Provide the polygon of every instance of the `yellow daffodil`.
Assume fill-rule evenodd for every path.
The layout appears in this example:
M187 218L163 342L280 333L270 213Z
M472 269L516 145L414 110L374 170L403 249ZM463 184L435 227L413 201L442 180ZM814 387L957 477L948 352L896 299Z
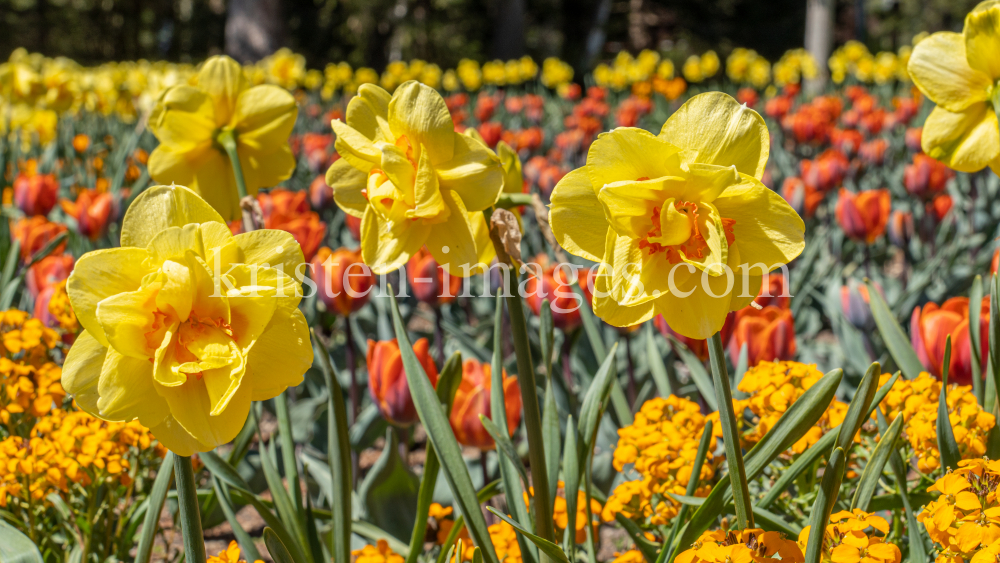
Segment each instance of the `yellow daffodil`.
M239 217L239 198L235 176L227 154L220 144L220 133L234 136L248 195L255 195L259 188L273 186L289 177L296 164L287 140L296 121L297 106L293 96L282 88L272 85L250 86L241 66L229 57L217 56L205 61L193 85L182 85L171 87L162 93L150 117L149 126L161 143L149 157L149 172L155 181L163 184L174 183L188 186L204 198L228 221Z
M326 181L333 188L335 202L346 213L361 219L361 247L364 261L378 274L395 271L425 244L438 263L454 275L467 276L477 263L477 250L470 215L488 208L496 202L503 184L504 171L497 156L481 142L455 132L453 121L443 99L437 91L412 80L401 85L392 95L375 85L363 85L348 106L346 123L334 119L332 125L336 138L335 148L341 157L328 171Z
M760 182L769 152L769 136L762 118L726 94L715 92L696 95L667 120L658 136L636 128L619 128L601 135L590 147L586 166L569 173L557 184L551 199L551 225L559 243L570 253L602 264L595 285L594 312L614 326L632 326L661 313L671 328L687 337L705 339L720 330L728 312L746 306L759 291L762 269L774 269L798 256L804 247L804 222L782 198Z
M937 105L925 121L921 140L923 151L958 171L975 172L987 166L1000 175L1000 132L998 128L996 109L1000 94L997 84L1000 79L1000 2L991 0L981 3L967 15L962 33L940 32L930 35L914 47L908 63L908 71L916 86Z
M503 171L503 182L502 193L511 194L518 194L523 193L524 184L522 167L519 155L510 145L501 140L497 143L496 152L500 160ZM478 263L488 267L496 257L496 253L490 238L489 229L485 216L481 213L470 213L470 220L476 245L478 257ZM485 144L482 137L475 128L469 127L463 134ZM520 213L517 208L510 209L520 223Z
M244 425L252 401L269 399L301 381L313 358L306 321L297 307L301 296L295 276L304 261L300 247L290 233L266 229L233 236L220 215L193 192L181 186L155 186L142 193L129 208L122 225L121 247L90 252L79 259L68 281L68 294L83 330L68 353L61 382L83 410L108 421L140 420L167 447L181 456L212 449L233 439Z

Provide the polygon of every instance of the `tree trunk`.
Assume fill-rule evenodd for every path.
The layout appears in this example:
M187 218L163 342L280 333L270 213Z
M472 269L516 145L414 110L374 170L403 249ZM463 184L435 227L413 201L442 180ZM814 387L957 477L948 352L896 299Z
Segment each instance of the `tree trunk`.
M807 0L805 47L815 60L817 67L817 75L815 79L807 81L806 88L807 92L814 94L822 90L826 83L828 76L828 67L827 62L832 49L833 40L834 6L833 0Z
M584 53L580 60L579 65L576 69L577 74L581 76L592 68L600 55L605 43L606 35L606 27L611 12L612 4L611 0L598 0L593 21L587 36L587 40Z
M525 29L525 0L502 0L498 3L492 45L492 57L505 61L522 57L526 52Z
M225 53L243 63L256 61L270 55L282 45L284 37L284 23L280 0L229 0L225 31Z

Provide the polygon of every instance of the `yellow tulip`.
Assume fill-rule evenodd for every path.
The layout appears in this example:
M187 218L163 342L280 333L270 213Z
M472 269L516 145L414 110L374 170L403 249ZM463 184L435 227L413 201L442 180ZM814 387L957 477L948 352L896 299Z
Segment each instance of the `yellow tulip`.
M260 230L233 236L219 214L193 192L181 186L153 186L133 201L123 220L120 248L98 250L82 255L66 285L72 306L84 330L67 354L61 382L83 410L108 421L140 420L167 447L181 456L208 450L232 440L244 425L252 400L266 400L301 382L313 358L307 324L298 306L301 296L299 282L292 278L304 262L300 247L290 233L273 230Z
M720 330L728 312L746 306L758 292L763 269L773 269L794 259L804 248L804 223L788 204L760 181L769 152L769 136L762 117L725 94L713 91L693 97L665 122L658 137L638 128L619 128L601 135L591 146L585 166L566 175L557 185L551 197L550 222L559 244L572 254L600 263L595 289L594 312L612 325L623 327L641 323L660 313L672 329L687 337L705 339Z
M325 179L333 189L335 202L346 213L361 219L361 245L363 259L377 275L395 271L425 244L438 263L454 275L467 276L479 262L469 214L489 208L496 202L503 184L503 170L497 156L481 142L455 132L453 121L442 96L436 91L413 80L401 85L392 96L376 85L364 85L348 105L347 124L335 119L331 124L336 137L335 148L342 158L331 166Z
M161 143L149 157L149 171L155 181L164 184L173 183L188 186L200 195L228 221L239 217L239 194L233 170L226 152L220 145L220 133L234 136L240 163L245 178L248 195L256 195L259 188L273 186L289 177L296 165L288 141L297 116L296 102L291 94L278 86L268 85L250 86L241 66L229 57L217 56L206 61L198 74L194 85L178 85L163 91L150 117L149 126Z
M995 108L1000 94L996 84L1000 78L1000 2L991 0L979 4L966 18L962 33L946 32L935 33L920 41L913 49L907 68L914 83L925 95L937 104L925 122L921 139L923 151L958 171L974 172L988 166L1000 175L1000 135Z

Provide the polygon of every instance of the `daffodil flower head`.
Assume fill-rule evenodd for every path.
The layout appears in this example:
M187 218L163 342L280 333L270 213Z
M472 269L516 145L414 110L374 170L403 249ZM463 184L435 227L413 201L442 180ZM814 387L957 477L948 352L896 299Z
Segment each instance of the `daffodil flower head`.
M915 85L937 105L925 120L921 140L923 151L958 171L975 172L989 166L995 173L1000 174L1000 137L996 110L1000 97L1000 2L989 0L981 3L967 15L962 33L940 32L930 35L915 46L908 62L907 69Z
M569 173L557 185L551 198L551 226L559 243L570 253L600 263L594 301L595 313L609 323L619 327L639 324L660 313L672 328L686 337L704 339L720 330L729 311L746 307L759 291L762 275L796 258L804 247L804 222L781 197L761 183L769 150L769 136L762 117L724 93L712 92L693 97L665 122L658 136L636 128L619 128L601 135L590 147L586 166Z
M452 118L443 99L437 91L414 81L409 81L397 88L392 96L378 86L364 84L348 105L346 123L334 119L332 126L336 137L335 148L342 158L332 165L327 174L327 183L333 188L335 203L347 213L361 219L361 243L363 259L377 275L397 270L425 244L436 261L452 274L464 277L476 271L477 249L472 216L495 204L503 185L504 171L497 156L480 141L455 132Z
M71 303L83 330L66 356L61 383L84 411L109 421L130 421L137 418L168 448L181 456L208 450L232 440L244 425L252 400L266 400L301 382L313 358L306 320L298 308L301 292L297 276L304 261L301 249L290 233L272 230L260 230L233 236L219 213L189 189L178 186L155 186L145 191L130 205L122 224L121 247L90 252L80 257L66 285Z
M160 142L149 158L149 172L155 181L163 184L174 183L190 187L216 209L226 221L238 219L240 212L238 190L233 169L226 152L220 143L220 133L234 138L248 194L255 196L260 187L273 187L290 176L296 163L287 140L296 122L297 104L289 92L276 85L251 86L241 66L228 56L218 56L207 59L191 85L179 85L164 90L149 118L149 126Z

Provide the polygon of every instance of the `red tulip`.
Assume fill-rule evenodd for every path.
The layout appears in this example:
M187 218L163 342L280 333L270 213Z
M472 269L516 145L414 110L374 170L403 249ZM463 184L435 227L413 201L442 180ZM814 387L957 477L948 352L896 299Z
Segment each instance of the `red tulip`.
M14 181L13 186L14 203L22 212L29 216L40 215L47 215L56 204L59 187L59 182L54 174L38 174L33 171L33 167L29 166L27 170L21 172Z
M326 226L319 218L318 214L311 210L307 201L308 193L304 191L294 192L280 188L272 190L268 193L259 193L257 198L261 208L264 220L264 227L268 229L279 229L291 233L300 244L306 261L310 261L316 253L326 236Z
M419 421L409 388L401 357L400 349L396 339L376 342L368 339L367 362L370 395L383 417L389 422L398 426L408 426ZM436 386L438 375L436 366L428 351L429 345L426 338L421 338L414 343L413 350L431 383Z
M27 264L32 256L44 248L48 243L67 230L66 226L59 223L50 222L44 216L35 216L28 218L23 218L11 224L10 228L12 238L18 240L21 246L21 258ZM52 251L52 254L65 252L65 241Z
M905 249L914 236L915 230L912 213L897 210L892 212L887 227L887 231L889 239L895 246Z
M76 219L80 234L86 236L93 241L98 239L105 233L110 222L116 219L119 206L113 195L107 192L100 192L95 189L84 189L79 191L76 201L61 200L60 205L66 214Z
M318 297L328 309L345 317L363 307L368 301L370 292L376 281L375 275L362 259L360 249L354 251L343 248L334 251L324 246L317 253L311 264L312 275L317 287Z
M904 169L903 183L909 193L922 198L930 198L944 190L948 181L956 174L943 163L930 157L925 154L921 153L914 155L912 164L907 165Z
M773 306L769 306L759 310L750 306L736 312L733 333L729 340L728 350L732 358L737 358L742 347L746 343L748 351L748 365L755 366L761 361L790 360L795 355L796 345L794 333L794 322L791 311Z
M848 284L841 287L841 301L842 311L847 320L855 327L861 330L870 330L874 328L874 321L870 307L870 298L868 286L860 283L856 279L851 279Z
M433 257L425 248L421 248L418 252L411 257L406 267L407 279L413 290L414 294L418 300L435 307L454 301L462 289L463 278L448 273L437 263Z
M569 283L566 272L569 268L548 264L548 259L544 254L535 258L536 264L529 271L525 287L527 303L535 315L541 315L542 300L548 299L554 326L566 332L571 332L579 326L581 321L579 308L581 304Z
M74 266L74 257L69 254L53 254L44 258L29 269L25 279L28 290L32 297L36 297L46 289L68 278Z
M871 244L884 233L887 225L890 211L891 199L889 191L885 189L871 190L856 194L841 187L836 208L836 217L846 235L854 240L861 241Z
M770 272L762 285L759 295L753 300L762 307L771 306L775 306L782 309L789 309L791 296L788 293L787 281L783 272Z
M480 414L492 419L491 411L490 394L492 385L491 376L491 365L472 359L464 361L462 379L455 397L450 416L451 427L459 443L466 446L476 447L484 450L493 449L496 444L483 427L479 418ZM502 375L504 398L509 434L513 434L520 422L522 411L522 405L519 385L515 377L508 376L504 370Z
M326 182L324 175L318 175L309 186L309 201L313 209L320 210L330 207L334 201L332 188Z
M942 377L944 355L947 337L951 336L951 360L949 364L949 381L964 385L970 384L972 380L971 345L969 326L969 299L965 297L954 297L947 300L940 306L932 302L915 308L911 317L911 343L923 365L933 374L938 377ZM983 370L979 375L984 373L988 356L989 310L989 297L983 297L981 304L980 320L981 348L982 355L980 365Z

